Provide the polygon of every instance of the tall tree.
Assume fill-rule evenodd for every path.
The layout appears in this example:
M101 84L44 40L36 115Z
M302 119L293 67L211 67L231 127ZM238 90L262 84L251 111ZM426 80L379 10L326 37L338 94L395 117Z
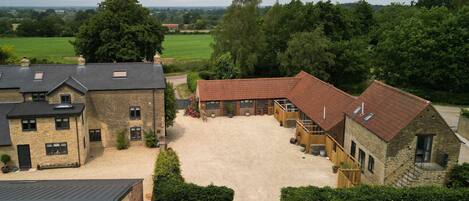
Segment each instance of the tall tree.
M76 53L84 55L87 60L91 62L110 62L115 61L119 62L126 61L140 61L143 59L151 60L156 51L162 53L162 42L164 39L164 30L159 22L151 16L149 10L145 8L136 0L104 0L99 6L95 15L81 27L74 43Z
M418 0L418 3L417 1L416 6L430 8L440 6L444 6L450 8L453 6L453 1L455 0Z
M16 58L14 57L13 48L14 47L8 46L0 46L0 64L7 64L14 63Z
M374 12L372 6L365 0L359 0L354 7L354 14L357 20L360 27L360 30L361 34L368 34L373 26L375 25L375 22L373 14Z
M282 69L285 73L287 75L291 76L303 70L316 76L324 80L328 80L330 76L327 69L334 64L334 59L335 55L331 53L331 47L332 43L323 35L322 29L318 28L312 32L303 32L294 34L288 44L287 50L280 55Z
M230 53L232 56L233 63L240 68L242 76L249 76L253 74L256 64L258 64L260 53L264 47L264 40L260 24L258 21L258 6L261 0L233 0L232 4L227 9L224 16L215 29L213 34L214 38L212 60L226 53Z
M232 58L230 54L231 53L225 53L219 57L215 60L215 64L213 65L215 69L215 74L217 79L233 79L239 77L240 72L239 68L232 63Z

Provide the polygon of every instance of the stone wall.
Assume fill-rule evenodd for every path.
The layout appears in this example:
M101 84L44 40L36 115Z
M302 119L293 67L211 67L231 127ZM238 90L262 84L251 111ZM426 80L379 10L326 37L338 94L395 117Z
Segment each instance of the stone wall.
M385 176L385 167L386 151L388 147L387 143L381 139L361 125L357 123L348 117L346 117L345 123L344 146L345 151L350 154L351 150L351 144L352 140L356 143L355 158L358 161L359 148L365 152L365 167L363 167L362 180L366 183L368 182L374 184L383 184ZM374 169L373 173L368 170L368 166L369 156L372 156L374 159Z
M429 134L433 135L432 153L431 160L432 163L437 163L439 154L444 153L448 154L448 169L449 169L456 164L459 156L460 144L459 140L439 114L434 108L434 107L430 105L424 109L420 114L395 137L390 141L387 150L386 171L386 177L390 176L392 177L386 179L386 183L388 183L395 179L399 174L393 173L397 170L402 172L401 167L406 165L403 163L414 163L416 148L418 134Z
M469 118L468 118L464 116L460 115L458 126L458 131L457 129L458 134L459 134L466 139L469 140Z
M101 129L102 142L104 147L114 147L116 143L116 134L121 131L125 130L128 138L129 136L131 127L142 127L142 140L138 142L132 142L131 145L143 144L143 131L154 130L159 135L164 135L165 131L164 116L164 90L121 90L119 91L92 91L87 93L86 100L86 112L88 129ZM141 119L137 120L131 120L129 116L129 110L131 106L139 106L141 109Z
M60 104L61 102L61 95L65 95L66 94L71 96L71 99L72 103L84 103L87 101L86 100L85 96L73 89L66 85L62 86L57 89L50 94L49 94L47 98L49 103L52 104Z
M70 129L62 130L56 130L55 125L55 118L51 117L49 118L36 118L37 131L29 131L23 132L21 126L21 119L13 119L9 120L10 124L10 131L14 152L12 155L15 165L18 166L17 149L16 145L29 145L30 149L32 167L35 168L39 165L60 165L76 163L84 164L88 153L81 153L79 158L78 148L82 152L87 152L81 139L84 137L83 132L84 123L83 125L80 117L70 117ZM68 153L64 155L46 155L45 143L60 143L65 141L67 144Z
M430 185L439 186L443 186L445 183L446 179L447 171L423 171L419 178L419 180L414 183L413 186L426 186Z
M19 89L3 89L1 90L0 91L0 103L6 103L19 102L23 102L23 96L19 91Z

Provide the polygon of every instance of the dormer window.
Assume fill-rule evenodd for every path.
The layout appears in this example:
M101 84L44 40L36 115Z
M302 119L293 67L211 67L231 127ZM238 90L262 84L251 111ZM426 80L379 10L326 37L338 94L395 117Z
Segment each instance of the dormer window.
M42 81L44 76L44 72L36 72L34 76L34 80L37 81Z
M113 78L119 79L123 79L127 78L127 71L123 70L118 70L120 71L114 71L113 74Z

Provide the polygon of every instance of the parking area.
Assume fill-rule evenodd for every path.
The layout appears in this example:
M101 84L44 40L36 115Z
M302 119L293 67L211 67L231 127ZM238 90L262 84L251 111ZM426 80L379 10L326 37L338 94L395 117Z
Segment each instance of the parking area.
M152 189L152 177L154 162L159 151L158 149L150 149L143 146L133 146L126 150L119 151L113 148L102 149L94 149L91 156L86 164L79 168L69 168L42 170L16 172L5 174L0 174L0 180L50 180L73 179L112 179L135 178L143 178L145 200L149 200Z
M246 117L242 116L231 118L223 117L209 118L208 122L184 116L180 111L173 128L168 129L168 143L178 154L181 161L182 174L187 181L200 185L225 185L235 190L235 201L268 201L279 200L281 187L290 186L305 186L309 185L320 186L336 186L337 176L332 173L331 162L325 158L305 154L300 151L300 147L289 143L289 139L294 136L294 129L282 128L272 116L254 116Z

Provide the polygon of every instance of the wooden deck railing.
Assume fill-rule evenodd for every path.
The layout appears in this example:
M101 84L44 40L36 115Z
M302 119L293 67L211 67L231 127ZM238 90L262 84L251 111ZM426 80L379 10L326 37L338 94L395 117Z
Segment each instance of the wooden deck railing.
M274 103L274 117L283 125L285 125L287 120L295 120L299 118L299 112L296 108L295 106L295 109L288 109L284 106L286 102L286 100L275 100Z
M358 185L361 183L361 175L360 166L358 162L351 156L345 152L344 148L334 139L330 135L325 135L327 136L325 140L326 142L326 152L329 158L334 165L339 167L337 187L340 188L346 188Z

